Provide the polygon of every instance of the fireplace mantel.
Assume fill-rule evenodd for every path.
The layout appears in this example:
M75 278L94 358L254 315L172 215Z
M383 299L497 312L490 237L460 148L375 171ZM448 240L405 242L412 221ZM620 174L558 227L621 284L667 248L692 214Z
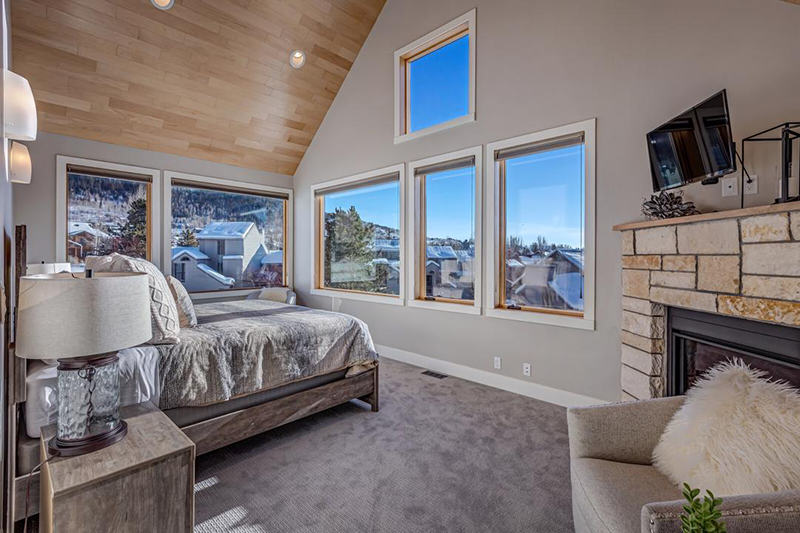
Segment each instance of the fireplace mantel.
M633 223L615 226L622 236L622 399L640 399L663 396L665 392L666 307L689 309L800 328L800 202L789 203L663 220Z

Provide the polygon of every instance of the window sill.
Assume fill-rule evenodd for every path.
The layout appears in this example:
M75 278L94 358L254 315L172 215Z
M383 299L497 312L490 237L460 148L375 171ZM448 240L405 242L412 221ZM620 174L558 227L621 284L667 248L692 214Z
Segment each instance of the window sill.
M475 121L475 113L469 113L469 114L420 130L410 133L399 135L394 137L394 144L398 144L404 142L416 139L457 126Z
M197 292L190 292L189 294L192 301L204 301L228 298L236 298L245 297L255 291L259 291L261 288L247 288L243 289L234 289L217 291Z
M577 317L543 313L539 313L532 311L500 309L486 309L486 317L511 320L578 329L595 331L595 320L584 317Z
M401 306L405 305L405 301L400 296L388 295L383 295L326 289L311 289L309 294L319 296L324 296L333 298L346 299L376 303Z
M482 311L480 307L473 304L447 303L445 302L430 301L413 299L408 301L407 304L410 307L450 312L473 315L480 315Z

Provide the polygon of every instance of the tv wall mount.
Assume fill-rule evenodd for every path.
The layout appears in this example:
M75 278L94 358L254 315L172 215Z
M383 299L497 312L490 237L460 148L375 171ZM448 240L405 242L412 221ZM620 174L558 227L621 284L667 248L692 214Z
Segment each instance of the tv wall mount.
M782 203L799 200L800 197L789 197L789 181L792 171L792 158L794 141L800 139L800 122L795 121L783 123L758 133L742 139L742 148L741 159L743 169L744 163L745 143L750 142L781 142L781 176L780 174L781 192L780 197L775 199L775 203ZM742 192L744 189L744 171L742 174ZM748 182L750 181L749 175L747 176Z

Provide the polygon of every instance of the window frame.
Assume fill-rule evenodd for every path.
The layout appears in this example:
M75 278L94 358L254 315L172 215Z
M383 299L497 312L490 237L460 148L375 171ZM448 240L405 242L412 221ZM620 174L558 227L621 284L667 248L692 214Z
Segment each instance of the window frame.
M394 97L395 119L394 143L396 144L417 138L450 128L475 121L476 51L476 8L466 13L394 52ZM469 81L468 114L412 132L408 132L410 109L408 104L409 82L408 70L410 62L438 49L464 35L469 35Z
M407 286L409 290L407 298L407 306L412 307L454 312L475 315L480 315L482 311L483 296L482 291L482 253L483 247L482 230L483 180L482 145L415 161L409 163L408 176L409 180L407 206L407 240L412 245L408 247L407 264L411 266L407 271ZM474 290L475 299L471 304L468 300L461 301L446 299L427 300L419 296L426 286L423 282L427 256L423 251L426 244L423 238L425 231L423 224L426 215L424 195L422 189L423 180L414 174L417 168L458 160L467 157L475 157L475 191L474 220L475 256L473 264Z
M310 294L320 296L402 306L405 305L406 248L405 227L406 220L405 205L405 163L385 167L343 178L318 183L311 186L310 228L312 233L310 241L311 251L310 255L311 261L310 269L311 279ZM397 295L382 294L327 288L321 285L322 266L323 226L321 222L323 214L321 203L323 195L318 196L316 191L335 187L358 188L359 184L368 185L370 181L390 174L398 174L399 188L398 208L400 226L399 230L400 252L399 290Z
M164 214L162 263L160 267L163 272L171 273L171 241L172 211L171 207L172 191L172 182L176 179L186 182L195 182L200 186L212 187L216 185L223 189L239 189L245 192L249 190L254 192L267 193L271 192L287 196L284 211L284 247L283 251L284 263L284 287L292 288L294 283L293 270L293 189L228 179L197 175L182 172L165 170L163 181L163 210ZM192 300L205 300L246 296L259 288L236 288L223 290L190 293Z
M56 231L55 258L56 262L68 262L67 253L68 200L68 166L72 165L97 169L102 175L102 171L121 172L141 175L150 177L148 205L148 245L150 254L149 261L160 267L162 250L160 226L162 222L161 211L161 170L69 156L56 155Z
M589 330L595 330L595 257L596 210L595 206L596 184L596 118L488 144L485 161L487 205L485 223L486 235L491 236L485 240L486 278L491 285L491 290L487 291L486 315L490 317ZM581 317L555 310L523 308L518 310L508 309L502 306L504 299L500 293L503 269L501 262L505 263L505 251L503 238L505 223L502 218L505 214L501 204L503 191L499 167L495 160L495 151L570 135L584 133L584 236L584 310Z

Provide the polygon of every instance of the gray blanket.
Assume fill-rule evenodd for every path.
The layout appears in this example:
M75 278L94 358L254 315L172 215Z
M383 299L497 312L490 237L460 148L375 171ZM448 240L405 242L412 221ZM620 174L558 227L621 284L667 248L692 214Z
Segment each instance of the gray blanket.
M233 301L195 304L199 326L180 330L180 344L158 346L161 355L159 364L161 392L159 407L163 410L189 406L202 406L249 394L307 377L347 368L350 376L374 366L377 356L367 326L361 321L348 315L262 300Z

